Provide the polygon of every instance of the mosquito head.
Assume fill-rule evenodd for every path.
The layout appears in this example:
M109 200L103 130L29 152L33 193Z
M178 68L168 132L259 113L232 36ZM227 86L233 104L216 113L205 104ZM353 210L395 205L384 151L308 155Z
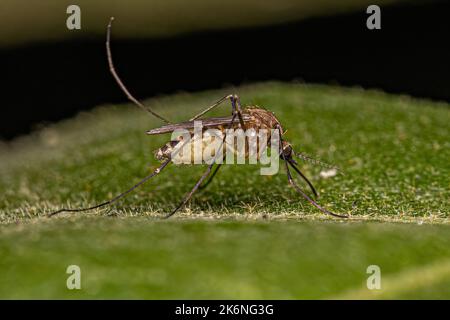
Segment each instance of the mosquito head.
M290 143L284 140L282 142L282 158L286 159L287 160L292 159L293 149Z

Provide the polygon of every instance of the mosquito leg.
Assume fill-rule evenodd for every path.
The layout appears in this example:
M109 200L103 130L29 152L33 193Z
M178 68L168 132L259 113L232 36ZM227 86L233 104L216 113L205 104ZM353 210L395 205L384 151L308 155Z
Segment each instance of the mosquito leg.
M281 157L284 161L288 179L290 185L308 201L322 212L330 215L333 216L341 218L348 218L348 216L344 215L339 215L325 209L312 199L297 185L292 177L291 172L290 172L288 163L292 165L295 170L308 182L308 181L304 175L295 167L289 161L285 156L283 152L282 145L282 140L281 129L279 128L278 127L280 139L280 147L279 152ZM313 188L311 183L310 187L312 187Z
M220 168L223 164L224 162L221 163L216 163L217 165L211 175L206 182L201 185L200 184L199 190L201 190L207 187L207 185L209 185L217 173ZM223 160L224 161L226 160L226 155L224 155Z
M242 117L242 109L240 104L240 100L238 96L234 94L230 94L220 99L214 104L192 118L189 121L193 121L210 111L226 100L230 99L232 106L232 118L228 127L229 130L232 126L237 115L238 116L243 130L246 130L246 127ZM172 212L165 216L165 218L169 218L173 215L180 209L190 200L192 196L200 187L203 181L208 177L211 172L212 168L216 161L218 152L213 159L212 163L209 165L207 169L198 181L194 186L192 190L185 196L183 200ZM206 185L210 182L216 173L220 165L219 165L214 172L212 177L207 181ZM226 134L225 133L223 139L219 148L222 148L226 138Z
M72 209L68 209L64 208L53 212L48 214L49 218L50 217L63 212L78 212L91 210L99 208L113 203L125 196L144 183L154 176L158 174L169 164L171 160L169 159L168 159L149 175L136 184L132 187L126 191L118 195L112 199L97 205L90 207L86 208Z
M335 217L344 218L348 218L348 216L344 215L339 215L325 209L312 199L296 184L291 175L289 168L288 163L284 157L283 155L283 160L285 160L285 165L287 172L287 174L290 185L308 201L314 206L324 213L328 214Z
M106 45L107 57L110 71L120 88L124 92L128 99L134 103L143 110L150 113L154 116L158 118L168 124L170 123L169 121L155 112L150 108L145 106L140 102L131 94L122 81L116 72L115 67L113 63L110 45L110 41L112 24L114 17L111 17L107 27L107 34Z
M208 167L201 177L194 186L192 190L186 195L185 196L182 201L172 212L165 216L165 218L169 218L173 215L180 209L190 200L192 196L198 189L202 183L211 172L212 168L217 160L217 156L221 153L216 153L212 161L208 166ZM228 128L231 128L238 113L234 113L231 120L229 126L228 124ZM219 149L222 148L226 138L226 134L224 134L224 136L220 146Z
M307 178L295 165L292 161L288 160L287 160L290 166L291 165L294 170L302 177L309 186L315 197L318 198L318 195L314 187L310 181Z
M196 120L202 116L218 106L225 101L229 99L232 99L234 95L232 94L230 94L223 97L217 101L215 103L204 110L190 119L189 120L189 121L193 121ZM234 108L233 111L234 113Z
M242 108L240 103L240 99L239 96L235 95L231 101L234 109L237 109L237 111L241 127L244 130L246 130L246 128L245 124L243 120L242 113Z
M201 190L207 187L211 182L217 173L220 168L222 164L217 164L217 165L211 175L206 182L199 186L199 190Z

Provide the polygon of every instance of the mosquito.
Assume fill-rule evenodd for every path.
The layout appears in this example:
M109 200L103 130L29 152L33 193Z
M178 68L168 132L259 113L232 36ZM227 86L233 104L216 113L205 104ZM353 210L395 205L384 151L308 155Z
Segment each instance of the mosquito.
M307 183L315 198L319 197L317 191L309 180L300 170L294 156L306 159L302 154L295 152L291 144L282 138L284 131L280 122L272 112L257 106L241 106L239 95L233 94L226 95L204 110L185 122L177 123L172 123L168 120L150 108L145 106L131 94L117 73L113 62L110 44L112 23L115 17L111 17L107 27L106 38L106 51L109 68L112 75L120 88L124 92L128 99L142 109L165 123L163 126L147 131L146 134L151 135L170 133L180 129L193 130L195 120L201 119L204 127L217 129L224 132L228 129L238 128L243 130L252 129L258 130L263 129L272 129L278 131L280 140L278 154L285 167L289 184L304 198L311 204L322 212L335 217L344 218L349 216L334 213L322 207L304 191L297 184L292 177L291 168ZM52 216L64 212L79 212L92 210L112 204L122 198L155 176L161 173L173 160L173 150L180 143L186 143L179 140L170 141L155 152L157 159L163 162L152 173L126 191L109 200L90 207L73 209L63 208L48 214ZM167 218L171 217L187 204L197 190L204 188L212 181L223 164L217 162L217 153L200 178L191 190L172 211L163 217ZM206 114L228 100L231 103L231 117L201 118ZM222 147L227 134L223 134Z

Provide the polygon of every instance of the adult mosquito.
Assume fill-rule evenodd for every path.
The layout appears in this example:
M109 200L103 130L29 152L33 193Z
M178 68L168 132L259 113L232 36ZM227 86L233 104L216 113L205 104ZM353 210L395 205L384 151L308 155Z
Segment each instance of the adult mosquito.
M334 213L322 207L298 186L292 177L291 168L307 183L316 199L318 195L313 185L300 170L293 156L304 158L301 154L295 152L289 142L285 141L282 137L285 132L282 127L280 122L272 112L256 106L248 106L242 107L239 98L236 94L230 94L223 97L207 108L187 121L180 123L172 123L151 109L145 106L131 94L117 73L112 58L110 44L112 23L115 18L111 17L107 27L106 40L106 50L109 69L117 84L127 97L131 101L144 111L148 112L166 124L161 127L147 131L147 135L170 133L180 129L193 130L195 120L201 119L204 127L218 129L225 133L227 129L239 128L244 130L251 129L259 130L264 129L278 130L280 140L278 154L285 167L289 184L305 199L322 212L336 217L347 218L348 216ZM180 140L175 140L168 143L156 151L156 156L162 163L159 167L128 190L107 201L90 207L73 209L63 208L48 214L52 216L64 212L78 212L92 210L112 204L125 196L164 170L173 160L173 150L180 143L185 143ZM216 154L203 174L191 190L184 197L177 207L164 217L169 218L186 205L196 191L207 186L216 175L222 164L217 161L218 154ZM231 116L226 117L206 118L201 117L226 101L231 101ZM220 147L224 142L227 134L224 134ZM214 171L211 169L216 165Z

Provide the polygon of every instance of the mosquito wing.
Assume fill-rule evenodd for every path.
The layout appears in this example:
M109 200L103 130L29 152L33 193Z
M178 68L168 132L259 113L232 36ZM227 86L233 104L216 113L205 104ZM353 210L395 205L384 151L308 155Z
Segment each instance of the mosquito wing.
M146 134L151 135L162 134L172 132L176 130L183 129L190 130L194 128L194 121L189 121L187 122L183 122L174 124L164 125L164 126L147 131ZM227 117L222 117L210 118L195 120L202 122L202 126L204 129L215 128L220 126L224 126L229 125L232 119L232 115ZM251 116L247 114L242 114L243 119L244 123L250 120ZM232 123L239 124L239 120L237 116Z

